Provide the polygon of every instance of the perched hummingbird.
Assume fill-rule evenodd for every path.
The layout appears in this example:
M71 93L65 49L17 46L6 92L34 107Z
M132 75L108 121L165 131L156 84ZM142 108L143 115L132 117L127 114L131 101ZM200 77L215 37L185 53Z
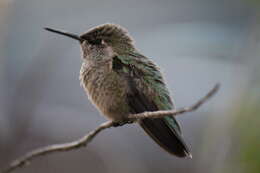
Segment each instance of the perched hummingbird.
M150 59L141 54L135 47L133 43L133 39L129 36L127 30L118 25L112 24L104 24L93 28L80 36L73 34L48 28L45 29L52 32L67 36L74 39L78 40L81 46L83 54L83 61L80 72L80 78L81 84L85 90L89 98L99 111L108 118L116 122L124 122L129 114L134 114L148 111L169 110L175 109L168 90L162 75L157 65ZM191 154L182 137L180 126L173 116L167 116L163 118L153 119L148 118L139 121L140 125L151 138L163 148L170 153L180 157L191 157Z

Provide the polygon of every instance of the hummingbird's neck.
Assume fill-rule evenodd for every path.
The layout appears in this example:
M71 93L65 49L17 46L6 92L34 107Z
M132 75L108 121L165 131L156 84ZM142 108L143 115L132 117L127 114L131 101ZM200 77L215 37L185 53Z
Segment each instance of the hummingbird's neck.
M121 45L113 46L113 51L117 53L119 55L123 55L128 54L130 53L135 52L137 51L134 46L135 45L129 44L130 45L122 44Z

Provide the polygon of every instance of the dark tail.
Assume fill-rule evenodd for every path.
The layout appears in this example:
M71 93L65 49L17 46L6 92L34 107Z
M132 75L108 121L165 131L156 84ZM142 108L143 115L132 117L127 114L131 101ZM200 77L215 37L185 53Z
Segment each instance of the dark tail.
M163 118L161 119L144 119L140 121L140 123L141 127L145 130L147 134L163 148L168 152L175 155L179 157L192 157L190 152L188 148L184 142L179 132L178 132L173 128L169 127L169 126L165 121Z

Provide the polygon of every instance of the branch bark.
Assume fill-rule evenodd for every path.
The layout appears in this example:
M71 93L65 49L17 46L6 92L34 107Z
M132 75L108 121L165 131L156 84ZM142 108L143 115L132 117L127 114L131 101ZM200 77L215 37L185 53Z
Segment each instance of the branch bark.
M57 152L69 151L72 150L87 146L97 134L106 129L112 127L122 126L128 123L129 124L134 123L139 120L141 119L148 118L161 118L165 116L171 115L174 116L182 114L187 112L191 112L196 110L210 98L219 90L220 84L216 84L204 97L199 100L193 105L189 107L186 107L174 110L166 110L150 112L146 112L137 114L130 114L128 119L126 121L122 122L118 122L108 121L102 124L92 131L87 134L81 138L75 141L67 143L60 144L56 144L40 148L32 151L26 154L20 158L15 160L12 162L10 164L5 170L1 171L3 173L9 173L17 169L17 168L25 166L29 164L31 160L32 160L37 157Z

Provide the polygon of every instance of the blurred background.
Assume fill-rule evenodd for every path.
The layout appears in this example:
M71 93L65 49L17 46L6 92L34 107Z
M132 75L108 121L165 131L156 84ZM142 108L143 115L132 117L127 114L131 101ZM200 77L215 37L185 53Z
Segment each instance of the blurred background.
M89 172L102 173L154 173L158 172L199 173L203 172L212 173L224 172L255 173L260 172L260 64L260 0L252 0L131 0L126 1L118 0L95 1L87 0L0 0L0 169L6 167L10 161L33 149L51 144L68 142L79 138L106 120L91 104L79 84L78 76L81 63L81 51L77 42L45 31L42 27L50 27L66 30L75 33L82 33L94 26L108 22L120 24L127 28L135 40L137 48L145 55L152 58L162 69L177 107L181 107L190 105L206 94L218 81L223 85L217 95L195 112L186 114L177 118L181 123L185 140L192 149L193 159L180 159L172 156L165 152L148 137L138 125L130 125L107 130L98 135L88 147L74 151L50 155L34 160L31 165L16 171L22 173Z

